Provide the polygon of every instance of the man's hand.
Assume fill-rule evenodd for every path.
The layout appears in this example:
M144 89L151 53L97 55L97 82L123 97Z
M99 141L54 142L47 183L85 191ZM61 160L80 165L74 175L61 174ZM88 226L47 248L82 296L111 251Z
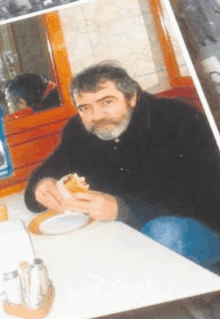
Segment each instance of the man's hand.
M51 178L44 178L37 186L35 192L35 197L37 201L46 207L62 212L66 209L72 209L76 211L83 212L88 212L89 216L94 219L105 220L113 220L117 218L118 208L117 200L112 196L108 194L103 193L94 191L82 192L78 192L71 194L71 197L67 199L67 198L64 199L60 193L56 185L56 180Z
M36 200L44 206L48 208L53 209L61 213L64 209L64 202L63 198L59 192L57 187L56 184L56 180L52 178L46 178L39 182L39 183L36 188L35 192L35 196Z
M89 216L94 219L103 220L107 221L108 220L113 220L117 218L118 210L118 204L116 199L112 196L108 194L103 193L94 191L89 191L87 192L78 192L72 194L71 198L65 200L65 209L72 209L81 212L88 212Z

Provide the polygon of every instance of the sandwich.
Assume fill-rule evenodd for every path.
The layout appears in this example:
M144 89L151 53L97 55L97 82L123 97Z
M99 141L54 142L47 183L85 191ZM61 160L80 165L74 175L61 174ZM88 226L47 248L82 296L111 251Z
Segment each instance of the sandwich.
M63 185L65 186L66 190L70 192L70 193L79 192L84 192L88 191L89 187L85 180L85 177L79 177L75 172L74 174L70 174L66 176L63 180Z

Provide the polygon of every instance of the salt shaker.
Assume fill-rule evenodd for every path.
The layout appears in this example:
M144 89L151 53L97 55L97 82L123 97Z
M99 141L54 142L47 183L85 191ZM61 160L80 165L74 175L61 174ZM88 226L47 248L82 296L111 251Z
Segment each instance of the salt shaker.
M43 306L45 299L46 294L48 293L49 283L48 272L46 267L44 264L42 259L36 258L35 257L33 264L30 268L30 281L29 302L29 306L33 309L37 309Z
M24 262L26 261L19 263L19 268L21 283L22 293L24 301L24 303L29 304L29 299L30 283L30 279L29 266L28 262Z
M36 265L36 268L37 266L39 270L40 284L42 291L43 295L46 295L48 292L49 285L49 281L48 272L46 267L42 259L38 258L34 259L34 265Z
M24 301L23 300L20 277L17 270L7 273L4 273L3 276L4 283L5 289L6 299L8 303L15 304L20 304Z
M35 265L31 265L30 270L30 285L29 296L27 306L32 309L35 310L36 310L43 306L44 302L44 298L40 282L40 274L38 265L34 264Z

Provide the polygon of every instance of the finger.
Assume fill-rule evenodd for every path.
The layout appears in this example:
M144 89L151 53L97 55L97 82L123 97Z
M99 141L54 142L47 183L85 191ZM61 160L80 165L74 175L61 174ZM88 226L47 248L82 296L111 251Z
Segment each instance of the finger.
M57 202L59 202L60 205L62 205L63 201L64 200L57 187L56 184L54 185L50 188L49 193L55 198Z
M95 199L95 198L99 195L94 192L90 191L87 192L75 192L72 194L72 198L75 200L79 200L90 201Z
M75 210L81 212L86 212L91 210L91 206L90 202L86 201L77 200L73 200L71 201L65 201L64 208L66 209L70 209Z
M49 192L48 192L44 195L46 199L50 205L50 206L59 211L63 211L63 205L62 201L59 201L57 197L55 197L53 193Z
M56 180L50 179L45 179L47 180L43 180L36 189L35 194L36 200L40 202L42 204L47 207L53 208L57 210L62 210L63 202L63 198L58 189L56 185Z
M63 211L63 207L61 206L56 202L48 200L48 198L38 198L37 200L44 206L48 208L48 209L52 209L58 211L58 212L62 212Z
M59 203L62 203L63 199L63 198L58 189L55 182L54 182L49 181L45 183L36 189L36 193L38 191L42 193L42 194L46 194L49 193L55 198L56 198Z
M47 206L47 204L44 197L41 193L36 192L35 194L35 198L38 202L44 206L48 207Z
M46 207L54 209L58 211L62 211L63 210L63 206L51 193L47 191L44 193L37 191L36 192L36 200Z

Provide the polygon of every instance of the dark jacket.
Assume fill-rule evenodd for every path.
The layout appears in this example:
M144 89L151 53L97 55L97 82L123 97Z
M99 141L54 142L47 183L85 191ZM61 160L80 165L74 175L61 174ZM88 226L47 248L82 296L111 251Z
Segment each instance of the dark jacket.
M219 214L220 210L220 183L219 152L208 124L203 114L193 107L180 100L164 99L159 99L145 92L141 92L130 124L126 132L122 134L119 140L104 141L93 135L86 132L78 115L69 121L63 132L62 143L46 162L32 175L26 188L25 199L27 206L31 211L38 212L46 209L34 200L34 191L36 183L44 177L52 177L59 179L69 173L77 172L80 176L85 176L92 189L112 194L123 200L130 210L128 223L135 227L140 227L147 221L158 216L170 214L197 218L214 227L220 224Z

